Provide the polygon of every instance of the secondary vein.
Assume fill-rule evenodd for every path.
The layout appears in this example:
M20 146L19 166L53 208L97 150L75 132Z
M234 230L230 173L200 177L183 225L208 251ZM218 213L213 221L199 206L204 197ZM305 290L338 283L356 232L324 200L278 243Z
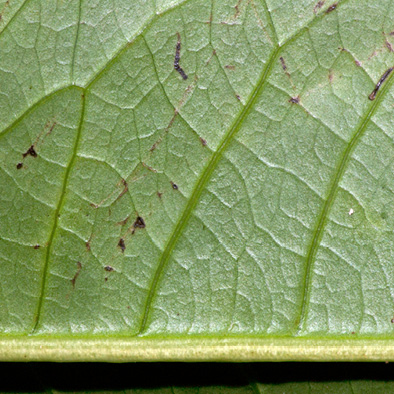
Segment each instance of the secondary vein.
M298 37L313 26L318 21L325 17L325 12L312 20L304 27L291 36L281 45L277 44L268 61L257 84L244 108L233 124L221 143L218 149L213 155L207 166L204 170L186 206L184 211L173 232L164 250L154 276L145 304L140 328L137 335L142 335L146 328L151 306L159 280L177 242L191 215L191 214L198 202L199 198L223 153L240 127L244 119L262 91L268 76L280 52ZM341 5L345 4L349 0L342 0ZM275 30L271 20L271 27Z
M324 204L315 228L307 256L304 277L304 283L301 296L302 302L301 309L299 317L296 321L297 325L297 334L300 334L306 322L310 297L311 275L313 264L323 233L327 220L330 211L336 196L340 182L351 157L351 153L364 133L371 118L375 112L385 93L394 80L391 75L389 79L377 99L370 106L364 118L362 118L345 150L334 174L328 196Z
M72 167L73 167L77 154L78 148L80 141L83 122L85 111L85 92L81 92L81 99L82 103L81 114L78 129L75 143L73 153L65 174L61 191L61 195L55 211L54 222L47 245L46 254L41 283L41 287L39 299L32 330L31 329L31 334L35 333L39 324L42 312L43 301L45 292L48 274L49 262L53 246L53 242L58 226L58 221L61 208L62 207L67 188Z
M65 86L54 91L43 97L36 102L24 112L2 131L0 133L0 139L4 137L6 135L12 130L27 116L31 113L38 107L49 101L51 99L58 94L74 88L83 90L82 89L82 88L78 86Z
M264 85L276 59L280 47L276 47L273 51L265 67L259 80L248 101L237 118L235 120L222 141L219 147L213 154L208 164L205 168L189 200L181 217L176 226L174 231L165 248L154 276L145 305L142 321L138 335L141 335L145 330L153 298L155 294L158 282L165 267L172 253L173 249L179 238L190 217L192 212L197 204L200 196L218 163L223 153L239 129L243 121L259 95Z

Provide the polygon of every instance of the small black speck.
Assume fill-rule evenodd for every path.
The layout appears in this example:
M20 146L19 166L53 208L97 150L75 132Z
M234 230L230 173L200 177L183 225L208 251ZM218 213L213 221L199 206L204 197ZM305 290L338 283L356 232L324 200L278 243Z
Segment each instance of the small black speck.
M104 270L108 272L110 272L114 271L114 268L111 266L108 265L104 267Z
M176 185L175 183L171 181L172 188L175 190L179 190L178 189L177 183Z
M37 244L32 247L37 250L38 248L39 250L40 246L41 245Z
M21 169L23 167L23 163L19 162L16 166L17 169Z

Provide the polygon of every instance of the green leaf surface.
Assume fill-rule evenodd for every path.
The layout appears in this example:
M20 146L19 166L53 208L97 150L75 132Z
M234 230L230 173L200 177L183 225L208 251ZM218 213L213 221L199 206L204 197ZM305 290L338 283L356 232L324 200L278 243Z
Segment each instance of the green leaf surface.
M394 73L384 72L394 65L394 5L390 0L294 1L264 0L102 1L0 1L0 358L4 360L149 360L394 359L394 105ZM381 85L373 101L368 98L380 79Z

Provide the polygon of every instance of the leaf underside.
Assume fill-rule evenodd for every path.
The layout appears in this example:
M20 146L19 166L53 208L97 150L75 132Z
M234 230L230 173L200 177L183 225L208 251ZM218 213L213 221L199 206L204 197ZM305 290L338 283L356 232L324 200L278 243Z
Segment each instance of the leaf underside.
M0 357L4 359L59 359L65 353L67 359L295 359L394 359L394 99L394 73L385 72L394 65L394 2L377 0L310 1L248 0L175 0L98 2L13 0L0 2ZM376 99L368 99L376 85Z

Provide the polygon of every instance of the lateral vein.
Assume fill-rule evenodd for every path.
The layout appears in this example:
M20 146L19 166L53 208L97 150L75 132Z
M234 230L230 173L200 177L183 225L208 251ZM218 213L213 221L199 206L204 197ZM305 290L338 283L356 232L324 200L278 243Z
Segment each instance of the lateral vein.
M42 311L43 301L46 288L48 274L49 262L53 247L53 242L58 226L59 215L62 207L68 184L71 171L75 161L80 141L83 122L85 111L85 91L81 95L82 104L80 120L73 152L71 159L67 167L62 186L60 198L55 211L54 222L47 245L45 261L43 269L40 294L36 313L34 318L33 327L31 331L31 335L35 333L40 322Z

